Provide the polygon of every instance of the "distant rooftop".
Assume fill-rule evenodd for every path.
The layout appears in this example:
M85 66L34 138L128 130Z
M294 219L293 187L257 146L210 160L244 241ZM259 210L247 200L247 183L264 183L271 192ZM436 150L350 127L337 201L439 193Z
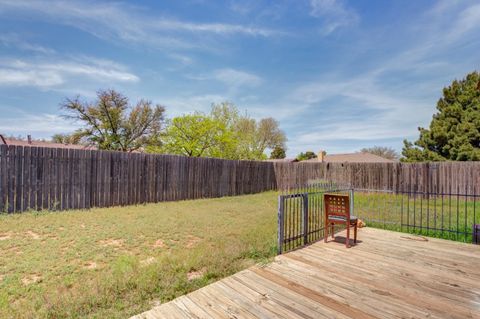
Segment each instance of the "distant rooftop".
M298 162L299 161L295 158L285 158L283 159L268 159L265 161L271 162L288 163L294 162Z
M56 148L73 149L92 150L96 150L96 147L92 146L88 146L75 144L69 144L55 143L47 141L42 141L29 139L25 140L19 139L5 138L0 134L0 145L4 144L9 145L24 146L37 147Z
M383 157L369 153L365 152L355 152L357 153L333 154L328 154L323 156L323 161L320 157L302 161L303 162L315 162L336 163L343 163L347 162L358 163L392 163L396 161L388 159Z

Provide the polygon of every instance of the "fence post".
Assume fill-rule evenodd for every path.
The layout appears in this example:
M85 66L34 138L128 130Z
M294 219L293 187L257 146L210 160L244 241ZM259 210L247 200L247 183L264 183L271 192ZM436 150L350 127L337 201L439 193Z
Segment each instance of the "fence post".
M282 254L284 239L284 199L282 195L278 195L278 233L277 237L278 241L278 255Z
M309 226L308 213L308 193L304 193L306 194L303 194L303 217L302 219L303 229L304 243L302 244L306 245L308 242L308 235L309 229L308 224Z

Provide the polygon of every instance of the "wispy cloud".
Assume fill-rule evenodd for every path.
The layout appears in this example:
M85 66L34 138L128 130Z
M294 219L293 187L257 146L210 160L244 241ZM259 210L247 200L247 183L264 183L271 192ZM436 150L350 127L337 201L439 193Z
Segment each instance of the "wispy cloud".
M321 30L324 35L327 35L331 33L340 28L355 25L359 22L360 19L359 16L354 9L348 7L344 0L310 0L311 10L310 14L314 17L319 18L323 20L323 25Z
M230 68L223 68L219 69L216 69L208 73L202 74L189 74L185 75L186 78L191 80L204 82L209 81L219 82L226 86L228 92L223 92L227 95L231 97L237 97L237 96L241 89L250 89L255 88L259 86L263 83L263 79L259 76L255 74L246 71ZM245 93L244 91L241 92Z
M248 25L217 23L196 23L178 20L168 17L156 15L146 12L143 8L116 2L101 3L92 1L62 1L54 0L50 1L40 0L0 0L0 14L6 14L12 10L20 14L33 13L39 18L48 19L58 23L80 29L102 39L109 40L118 40L126 42L165 48L185 49L194 47L198 48L203 46L203 41L192 41L192 37L204 35L219 35L223 36L236 35L267 37L282 34L280 32L266 28Z
M477 30L480 26L480 4L477 4L462 10L459 14L455 22L454 27L450 31L448 35L449 40L456 40L463 37L467 33ZM475 33L475 37L478 37L478 33Z
M62 85L71 79L87 78L91 81L98 82L116 83L121 82L136 82L140 80L136 75L129 72L122 66L111 61L92 58L81 58L70 60L27 60L4 58L0 58L0 86L32 86L45 89Z
M262 79L258 76L252 73L247 72L230 68L226 68L222 69L214 70L213 76L215 79L228 85L232 87L238 87L242 86L255 87L262 83Z
M218 94L204 94L202 95L188 95L178 96L167 98L163 97L161 98L162 104L166 105L167 115L171 117L177 116L196 111L207 113L210 111L212 103L219 103L228 100L226 96Z
M30 51L43 54L51 54L55 53L55 50L36 44L28 42L21 38L18 34L12 33L7 33L3 34L0 34L0 45L6 47L10 47L26 51Z
M32 134L34 138L49 138L56 133L61 133L70 132L77 127L57 114L41 113L33 113L22 111L17 108L9 107L0 107L0 111L2 112L2 120L0 123L0 132L16 135Z

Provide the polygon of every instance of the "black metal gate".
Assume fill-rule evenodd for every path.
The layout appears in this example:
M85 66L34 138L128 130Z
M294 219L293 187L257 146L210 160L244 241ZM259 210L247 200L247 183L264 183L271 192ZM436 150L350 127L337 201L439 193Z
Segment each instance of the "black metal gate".
M324 232L323 195L326 193L346 193L350 194L351 213L353 214L353 190L350 186L346 186L330 183L313 183L303 187L296 187L285 191L279 196L278 205L278 254L308 245L323 238Z

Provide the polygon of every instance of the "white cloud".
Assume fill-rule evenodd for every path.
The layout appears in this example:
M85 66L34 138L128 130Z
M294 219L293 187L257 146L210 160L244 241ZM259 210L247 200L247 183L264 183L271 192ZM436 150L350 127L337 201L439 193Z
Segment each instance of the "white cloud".
M223 90L222 95L228 96L237 101L247 94L252 94L244 91L245 87L250 90L259 86L263 83L263 79L259 76L255 74L241 70L230 68L220 68L207 73L201 74L189 74L185 75L185 78L196 81L207 82L207 81L221 83L227 88Z
M17 108L0 108L2 112L2 120L0 123L0 132L8 132L9 135L18 135L25 136L30 133L35 138L50 138L53 134L71 132L77 128L77 126L66 120L59 115L46 113L35 114L22 111Z
M102 39L123 41L131 44L146 45L171 49L181 49L202 47L208 49L204 38L198 38L194 41L191 37L210 35L239 35L267 37L280 34L279 32L265 28L245 25L218 23L193 23L151 14L142 8L115 2L102 3L91 1L82 1L8 0L0 0L0 14L6 14L12 11L20 13L33 13L44 19L80 29Z
M228 97L218 94L206 94L202 95L193 95L179 96L167 98L162 97L160 100L166 107L168 117L172 117L194 112L194 111L198 111L206 113L210 111L212 103L219 103L230 99L226 98Z
M474 31L480 27L480 3L469 7L461 11L456 20L454 26L447 36L450 41L456 40L463 37L467 33ZM479 33L475 33L475 37L477 37Z
M114 82L138 82L139 78L135 75L127 71L125 67L110 61L91 58L82 58L70 60L63 60L59 61L45 60L36 61L32 60L8 59L0 59L0 85L7 86L33 86L41 88L45 88L56 87L64 84L71 79L87 78L91 81L98 82L105 82L109 83Z
M10 33L0 34L0 45L7 47L13 47L22 50L45 54L51 54L55 53L55 50L36 44L30 43L21 38L18 34Z
M347 6L343 0L310 0L311 10L310 14L314 17L323 19L322 33L325 35L329 34L340 28L355 25L359 22L360 18L356 11L351 8Z
M254 74L243 71L230 68L226 68L222 69L214 70L213 76L215 79L228 85L234 87L246 86L253 87L259 86L262 82L262 79L258 76Z

